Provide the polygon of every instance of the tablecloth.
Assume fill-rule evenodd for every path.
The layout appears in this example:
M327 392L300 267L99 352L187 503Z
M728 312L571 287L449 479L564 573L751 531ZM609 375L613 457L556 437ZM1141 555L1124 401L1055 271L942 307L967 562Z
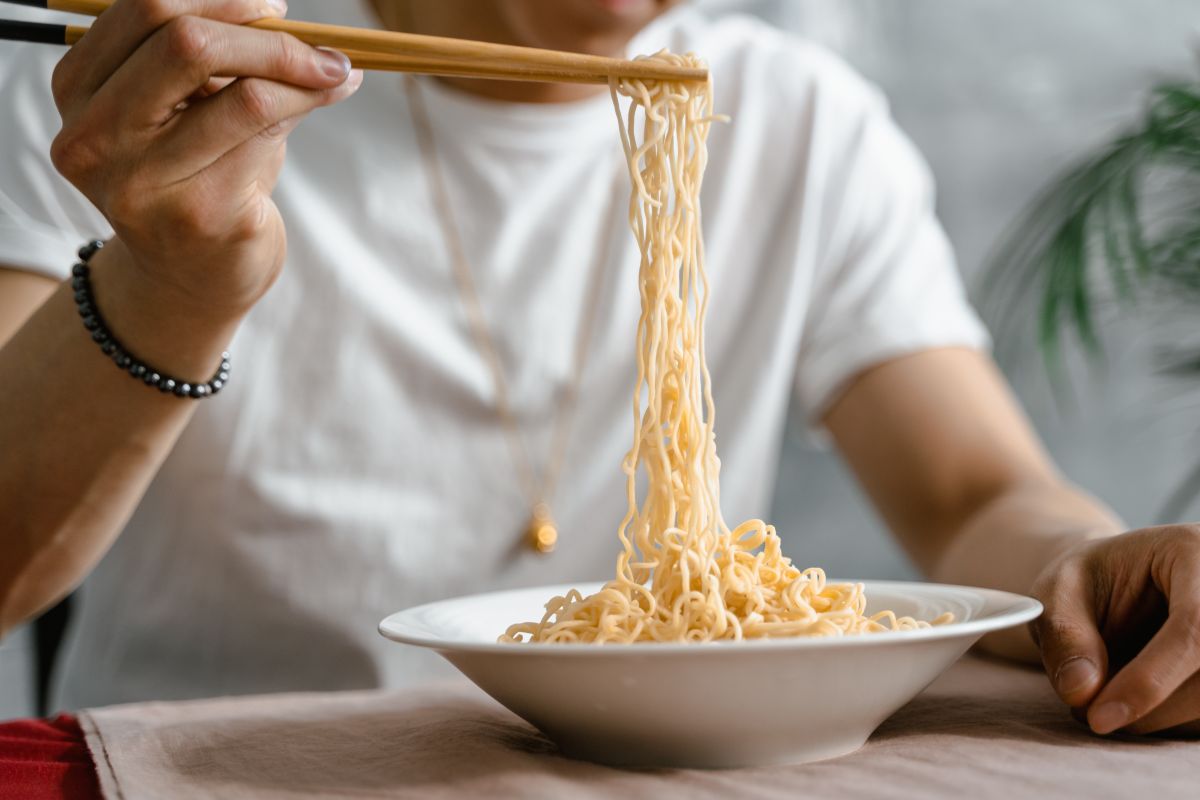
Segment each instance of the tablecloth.
M467 683L411 691L281 695L121 706L83 712L80 717L107 798L345 798L613 798L883 798L1139 798L1195 800L1200 797L1200 742L1119 736L1102 738L1090 734L1055 698L1043 673L971 656L956 665L881 727L861 751L838 759L808 765L725 771L662 770L628 771L567 759L534 729Z

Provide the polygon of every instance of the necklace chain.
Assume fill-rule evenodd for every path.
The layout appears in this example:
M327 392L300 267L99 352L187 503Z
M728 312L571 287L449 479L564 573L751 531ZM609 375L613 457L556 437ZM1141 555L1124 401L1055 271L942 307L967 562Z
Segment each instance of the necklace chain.
M497 415L505 431L507 444L525 495L531 507L531 518L525 534L528 544L539 553L549 553L557 546L558 531L553 519L550 505L562 471L598 305L597 298L612 236L607 227L616 206L617 193L614 187L612 204L604 218L605 224L592 266L584 299L584 314L576 335L571 374L554 414L551 444L545 467L539 477L532 455L515 416L501 358L490 331L450 200L432 126L418 82L410 75L405 80L410 112L436 214L450 259L455 281L477 349L486 361L493 380Z

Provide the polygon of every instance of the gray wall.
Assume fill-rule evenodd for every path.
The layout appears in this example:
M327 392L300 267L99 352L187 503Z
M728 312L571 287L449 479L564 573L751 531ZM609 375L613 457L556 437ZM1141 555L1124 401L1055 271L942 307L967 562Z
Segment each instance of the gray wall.
M987 253L1022 206L1051 175L1131 121L1143 104L1146 89L1163 76L1195 76L1200 10L1193 0L1054 0L729 0L705 3L716 10L744 10L831 45L886 92L899 121L930 161L939 184L939 209L970 285L977 286ZM1074 396L1056 404L1038 358L1027 349L1012 353L1004 365L1058 462L1070 477L1111 504L1131 526L1150 524L1171 488L1199 453L1197 394L1153 376L1149 355L1164 330L1151 313L1121 315L1109 310L1121 342L1112 341L1103 370L1078 370ZM792 557L846 576L899 577L912 575L911 567L886 536L835 456L807 449L794 425L781 464L774 521L789 539Z
M1192 53L1200 10L1191 0L912 0L708 0L716 10L750 10L782 26L831 44L887 92L897 117L930 160L939 181L941 214L969 277L975 279L987 250L1014 214L1046 177L1134 115L1145 88L1162 75L1196 73ZM1196 398L1148 377L1146 324L1135 320L1123 326L1132 342L1114 348L1106 376L1081 384L1074 404L1057 411L1036 363L1012 370L1018 389L1067 474L1111 503L1132 525L1147 524L1197 448ZM798 562L822 565L835 575L865 577L911 576L911 567L892 545L835 456L805 448L795 425L779 468L781 491L772 516ZM27 640L19 633L0 645L0 718L28 712ZM0 70L7 51L0 47Z

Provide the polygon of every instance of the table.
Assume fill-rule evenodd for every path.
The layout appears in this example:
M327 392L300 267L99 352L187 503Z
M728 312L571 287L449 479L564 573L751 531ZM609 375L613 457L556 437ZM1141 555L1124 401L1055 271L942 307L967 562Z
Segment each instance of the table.
M809 765L716 772L673 770L632 772L566 759L544 737L469 684L459 683L417 691L299 694L121 706L80 714L107 797L239 798L384 797L459 798L491 797L578 798L645 797L657 800L736 797L919 798L1137 798L1200 798L1200 742L1123 736L1097 738L1069 716L1041 672L972 656L959 662L916 699L887 721L863 749L847 757Z

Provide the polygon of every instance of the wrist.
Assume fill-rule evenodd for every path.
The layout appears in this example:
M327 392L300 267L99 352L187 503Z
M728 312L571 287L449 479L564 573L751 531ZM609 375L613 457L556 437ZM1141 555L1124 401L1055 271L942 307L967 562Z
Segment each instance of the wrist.
M90 259L91 283L96 305L112 335L138 359L184 380L200 383L209 380L217 368L244 315L228 309L210 308L185 297L171 287L158 285L148 280L119 241L115 239Z

